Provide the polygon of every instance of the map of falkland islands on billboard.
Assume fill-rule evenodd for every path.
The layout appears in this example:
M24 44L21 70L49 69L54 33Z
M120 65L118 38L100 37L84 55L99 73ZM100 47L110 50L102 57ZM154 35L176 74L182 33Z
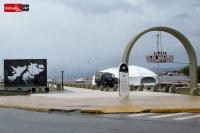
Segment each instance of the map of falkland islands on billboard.
M47 86L47 60L45 59L7 59L5 60L4 61L4 86L7 87L19 87L36 86Z

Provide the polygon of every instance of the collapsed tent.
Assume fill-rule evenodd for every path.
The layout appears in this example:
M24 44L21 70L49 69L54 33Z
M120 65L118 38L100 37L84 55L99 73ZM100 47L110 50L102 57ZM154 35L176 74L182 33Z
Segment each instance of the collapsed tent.
M155 73L145 68L132 65L130 66L129 67L129 85L140 86L138 85L143 84L145 86L152 86L156 84L157 82L158 84L157 75ZM101 72L106 72L113 73L118 79L119 71L118 73L119 69L118 67L114 67L116 68L111 68L100 71ZM95 80L95 74L92 78L92 84L95 85L96 85Z

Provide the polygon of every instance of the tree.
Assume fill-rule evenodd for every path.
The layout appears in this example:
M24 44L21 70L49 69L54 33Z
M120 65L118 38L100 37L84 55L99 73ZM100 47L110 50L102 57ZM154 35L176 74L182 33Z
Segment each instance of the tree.
M186 76L189 76L189 65L187 66L182 69L182 73ZM198 83L200 83L200 66L197 66L197 75Z
M186 76L189 76L189 65L187 66L182 69L182 73Z

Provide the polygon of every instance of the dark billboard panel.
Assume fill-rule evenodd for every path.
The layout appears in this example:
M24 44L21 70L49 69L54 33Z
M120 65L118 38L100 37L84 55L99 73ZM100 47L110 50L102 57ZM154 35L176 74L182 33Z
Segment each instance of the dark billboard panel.
M47 86L47 60L45 59L7 59L5 60L4 61L4 86L7 87L20 87L37 86Z

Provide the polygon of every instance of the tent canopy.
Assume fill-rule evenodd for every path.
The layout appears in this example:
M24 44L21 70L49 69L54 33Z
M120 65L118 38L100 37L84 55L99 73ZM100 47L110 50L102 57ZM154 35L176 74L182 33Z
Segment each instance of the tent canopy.
M128 66L129 70L129 83L130 85L134 84L134 86L139 86L142 82L144 85L145 86L151 86L156 84L154 83L158 83L157 76L155 73L150 70L149 69L137 66L131 65L132 66ZM120 68L116 67L115 68L111 68L100 71L101 72L107 72L112 73L118 78L119 74L118 76L119 71L118 69ZM92 84L95 84L95 74L92 79Z

